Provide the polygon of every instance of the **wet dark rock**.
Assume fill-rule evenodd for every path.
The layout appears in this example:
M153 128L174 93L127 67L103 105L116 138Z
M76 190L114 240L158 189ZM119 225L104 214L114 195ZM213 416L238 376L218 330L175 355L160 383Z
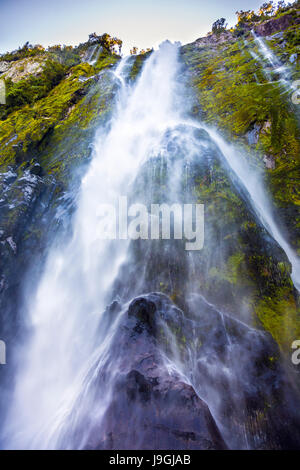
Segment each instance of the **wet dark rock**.
M155 303L151 301L144 298L140 298L134 300L130 305L128 311L128 317L132 316L136 317L139 321L139 325L145 325L151 332L155 332L155 319L154 315L156 311L156 307Z
M39 277L38 268L42 265L43 255L47 242L47 238L56 228L54 215L49 208L56 188L52 179L39 177L40 169L36 166L33 173L29 163L20 167L11 165L5 173L0 173L0 307L0 338L7 343L7 361L11 367L1 367L0 372L1 393L0 398L0 413L3 418L7 405L7 397L13 380L14 366L12 357L15 345L20 339L21 335L26 333L24 326L24 318L21 314L24 300L23 291L25 284L25 279L30 279L30 289L34 289L36 281Z
M42 168L40 164L36 162L30 169L30 173L37 176L41 176L42 174Z
M108 309L107 309L110 314L115 314L119 312L120 312L121 308L121 306L119 302L120 301L115 300L109 305Z
M140 449L173 450L189 449L200 450L215 450L227 449L222 438L206 404L197 395L192 387L180 380L180 377L162 377L156 378L148 377L133 369L123 378L118 382L118 391L121 395L116 396L107 412L105 428L106 428L106 436L97 448L106 449ZM118 427L114 426L118 422Z
M34 264L35 257L39 256L42 242L41 234L49 232L51 224L47 223L44 218L54 190L53 182L39 177L42 173L40 165L36 163L31 166L24 164L22 168L12 167L5 172L0 174L0 206L1 210L0 219L0 238L3 242L0 246L0 278L4 279L0 295L0 306L2 313L0 320L0 336L8 342L11 335L16 336L17 312L21 298L20 287L31 264Z
M164 323L167 318L178 326L182 319L182 313L164 294L154 293L133 300L121 318L106 360L96 375L93 367L87 377L84 396L78 398L82 406L75 406L61 437L62 449L71 440L73 448L100 449L225 449L226 445L206 404L197 394L194 388L178 370L169 368L161 346L162 339L158 330L162 330ZM93 417L98 415L99 419L91 419L82 399L92 400ZM149 321L153 315L157 316L157 326L156 333L149 329ZM119 371L112 383L111 359ZM108 405L101 419L101 401L108 399ZM63 439L68 435L67 442ZM142 324L141 329L136 328Z
M274 449L297 448L300 442L299 427L299 402L292 383L283 368L278 347L270 335L252 328L226 314L222 313L200 296L192 296L189 302L189 317L165 295L160 293L151 293L135 299L122 312L114 331L108 354L99 357L85 379L85 384L63 429L60 440L60 448L109 449L220 449L229 448ZM155 331L146 326L153 316L156 322Z

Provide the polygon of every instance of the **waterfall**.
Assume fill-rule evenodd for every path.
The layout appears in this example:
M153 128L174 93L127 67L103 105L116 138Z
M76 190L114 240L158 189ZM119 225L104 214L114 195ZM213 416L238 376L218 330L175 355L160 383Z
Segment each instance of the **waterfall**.
M227 143L218 133L215 129L211 129L204 125L203 127L207 130L213 139L222 151L223 155L231 168L240 180L247 191L249 195L250 201L259 219L265 228L276 241L286 254L292 266L292 279L295 286L300 293L300 260L294 249L290 245L283 234L279 223L276 222L273 209L263 184L262 175L258 173L257 169L250 166L242 152L237 150L233 145Z
M100 316L104 309L108 290L126 256L128 241L99 240L97 236L97 212L99 204L116 204L119 196L127 194L129 186L134 180L140 166L157 146L165 130L178 120L174 97L178 47L167 42L151 55L135 87L122 87L119 96L119 102L108 134L104 136L100 129L94 143L94 155L89 169L83 180L78 206L73 225L73 235L68 245L52 249L34 298L27 306L29 323L32 331L30 339L19 352L20 368L9 414L7 420L7 446L17 448L46 448L55 445L49 438L72 401L78 381L92 357ZM124 64L124 58L116 72L118 80Z
M200 397L206 399L216 421L220 421L219 410L222 403L222 388L214 390L212 385L203 383L201 372L197 371L198 362L209 371L211 381L227 378L229 392L233 391L236 408L244 404L242 390L236 384L240 375L248 380L247 359L239 364L240 345L232 343L230 335L236 327L226 329L230 319L206 300L196 289L195 273L200 262L199 256L185 253L180 240L171 249L169 240L155 252L157 245L151 242L141 250L141 267L134 276L130 267L132 246L128 240L102 240L99 231L99 205L117 205L121 196L138 197L134 202L151 202L153 197L157 199L155 180L157 173L163 198L157 202L194 202L191 198L197 199L191 179L195 166L211 162L211 148L235 176L243 198L245 194L260 222L286 253L293 267L293 283L300 288L300 265L299 260L285 239L272 213L272 208L258 174L249 167L243 154L223 140L216 131L199 122L187 118L188 104L183 101L178 77L180 72L178 45L165 42L148 58L136 83L132 85L126 76L130 60L124 57L112 73L119 86L118 102L109 127L98 129L93 144L93 158L82 180L77 209L72 222L72 235L67 244L57 243L51 247L37 290L26 306L30 334L16 353L19 367L4 430L5 448L19 449L85 448L95 423L100 427L118 377L126 366L126 351L131 345L124 319L130 301L134 295L146 294L143 289L152 287L147 270L156 272L156 263L166 264L168 269L162 274L173 283L172 270L169 265L170 255L183 270L181 276L193 299L190 304L201 303L202 312L195 320L187 319L184 328L191 333L193 344L187 346L188 359L184 362L174 333L163 318L162 329L171 344L172 354L165 353L164 359L168 369L188 385L192 384ZM219 367L218 357L210 355L216 345L210 344L208 350L198 355L196 346L201 328L212 319L213 323L206 336L224 339L226 359ZM115 315L108 317L106 307L112 301L117 282L123 289L125 301ZM249 351L253 338L260 347L263 335L239 322L242 339L247 338ZM101 381L100 402L95 403L94 389ZM247 448L246 424L242 430L243 447ZM170 312L180 316L181 312L172 306ZM76 431L83 422L82 432L78 438ZM225 437L231 439L228 429ZM124 275L124 264L128 268ZM124 341L119 341L118 333Z
M86 55L85 53L85 58L88 63L91 63L92 59L97 48L97 45L95 45L93 46L88 49Z
M86 61L87 62L91 65L94 65L97 61L99 57L101 50L102 49L100 45L93 45L95 46L90 47L87 52L85 57Z
M251 51L253 57L261 63L263 70L267 77L269 81L273 80L272 74L278 75L280 77L279 81L285 91L289 93L297 91L297 88L292 81L292 71L291 67L283 65L280 61L268 46L262 37L256 35L253 29L251 32L257 45L260 56ZM266 66L267 65L271 69L271 73Z

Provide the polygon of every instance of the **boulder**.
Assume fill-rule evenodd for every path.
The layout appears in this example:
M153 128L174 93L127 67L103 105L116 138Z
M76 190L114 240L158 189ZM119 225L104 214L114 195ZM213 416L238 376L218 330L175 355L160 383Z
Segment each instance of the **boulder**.
M60 440L63 449L70 444L71 433L71 448L98 449L153 449L158 450L207 449L226 449L226 445L222 437L206 403L200 398L193 387L179 371L170 369L167 365L160 344L161 339L158 330L153 331L153 324L162 329L164 315L173 315L179 322L182 314L164 294L150 294L133 300L123 315L113 342L110 346L107 359L101 367L96 366L97 374L93 368L88 375L92 378L87 387L78 398L82 405L76 404ZM85 406L85 399L92 405L89 412ZM103 414L103 402L107 405Z
M201 296L194 296L190 299L188 315L177 307L165 294L151 293L136 298L121 310L119 317L112 330L107 330L106 337L113 335L109 346L100 353L98 358L88 372L70 415L65 419L58 446L63 449L130 450L153 449L158 450L250 449L271 449L296 448L300 443L299 430L298 401L290 382L280 363L280 356L278 348L270 335L254 329L218 310Z

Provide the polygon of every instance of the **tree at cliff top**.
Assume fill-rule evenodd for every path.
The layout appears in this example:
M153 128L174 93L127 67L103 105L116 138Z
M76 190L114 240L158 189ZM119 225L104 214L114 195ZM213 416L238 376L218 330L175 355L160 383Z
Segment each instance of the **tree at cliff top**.
M275 6L273 1L269 1L271 2L266 2L260 7L259 11L259 15L262 16L271 16L274 14L275 10Z
M133 55L137 55L138 51L138 49L135 45L130 51L130 54Z
M148 54L148 53L153 51L153 49L152 48L142 49L138 53L138 49L135 45L130 51L130 54L133 55L143 55Z
M252 24L259 21L265 21L275 16L281 15L281 14L286 12L292 8L298 8L300 4L300 1L298 0L292 3L287 3L283 0L279 0L276 5L275 2L271 1L263 3L256 13L254 10L247 10L245 11L241 10L236 12L238 20L237 26L241 26L247 24L251 25Z
M96 33L93 33L89 35L89 42L96 43L100 44L100 45L110 53L115 54L117 49L119 54L121 54L122 46L123 43L122 40L116 37L112 37L107 33L102 34L104 35L99 36L98 37Z
M212 33L215 34L220 34L226 30L227 25L226 20L225 18L220 18L222 19L218 19L215 23L214 21L212 28Z
M28 57L32 57L37 55L41 53L45 49L40 45L32 45L27 41L24 45L17 50L12 52L8 52L4 54L0 55L0 59L4 61L15 61L23 59Z

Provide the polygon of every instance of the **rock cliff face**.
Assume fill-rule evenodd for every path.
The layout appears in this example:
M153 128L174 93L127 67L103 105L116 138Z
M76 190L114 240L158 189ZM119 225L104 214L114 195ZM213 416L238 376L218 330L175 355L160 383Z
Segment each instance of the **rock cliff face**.
M210 34L205 37L197 39L193 44L194 47L200 48L210 46L212 47L217 46L221 44L233 41L235 41L233 34L228 31L227 31L220 34Z
M43 65L45 64L45 57L41 56L42 57L38 57L32 58L28 58L22 59L18 61L10 63L5 61L0 61L0 71L2 74L1 78L5 80L11 79L15 83L31 75L35 75L41 73L43 69Z
M261 24L255 27L255 31L258 35L263 36L269 36L276 33L283 31L289 28L292 24L297 25L300 23L300 18L299 14L295 15L290 15L288 14L276 19L272 19Z
M9 66L2 67L3 74L19 70L19 64L28 61L35 64L35 75L24 76L10 75L16 83L7 82L7 107L0 106L0 113L4 112L6 117L0 122L0 183L1 189L0 206L0 308L2 313L0 319L0 337L5 339L7 345L7 362L12 364L14 347L26 333L22 312L30 291L34 290L39 278L49 243L56 235L69 232L70 218L73 212L81 178L85 167L90 161L92 139L97 127L106 123L111 113L117 88L108 69L119 59L108 53L101 55L94 68L86 63L65 67L62 71L60 62L51 55L43 55L43 60L48 63L46 70L39 71L40 61L35 57L9 62ZM0 409L6 408L7 394L11 388L12 368L1 368L2 393L0 399ZM31 91L35 85L44 87L46 78L50 76L49 89L41 92L41 98L31 95ZM29 284L25 283L25 279L29 279ZM8 109L7 117L4 109Z
M243 26L243 35L234 38L228 37L228 41L219 43L217 37L200 39L182 48L182 56L190 74L190 83L198 100L194 101L193 115L223 130L223 134L249 150L253 160L261 161L267 168L266 182L274 198L281 216L288 228L292 242L299 251L298 214L299 190L296 180L299 150L299 110L293 99L293 82L297 80L299 69L299 34L298 30L299 10L294 10L293 14L251 25L258 35L266 36L265 45L269 51L267 56L260 50L247 25ZM277 74L281 67L290 78L282 88L284 77Z
M97 431L97 423L87 439L86 448L109 449L198 449L206 450L225 449L225 444L205 402L199 398L192 386L186 382L186 378L175 372L169 371L158 345L157 334L160 318L163 314L163 310L158 311L156 306L169 300L153 295L148 298L140 298L133 301L129 307L124 325L117 340L121 348L126 347L126 356L119 351L120 357L124 357L124 362L120 366L121 373L114 386L111 403L103 418L101 428ZM101 371L98 378L101 382Z
M279 351L270 336L251 329L239 322L221 314L200 297L193 299L193 310L188 315L173 304L167 296L157 292L134 299L128 306L116 305L107 310L107 315L117 317L118 324L108 354L96 361L88 373L83 390L65 423L59 442L61 448L107 449L198 449L207 450L233 448L276 449L297 447L299 442L298 418L293 411L298 403L295 392L282 368L274 358L278 357ZM102 406L106 399L102 390L109 390L110 404L103 414ZM93 414L79 404L86 403L93 409ZM174 359L177 344L181 355ZM211 411L217 419L217 424L212 417ZM227 374L228 367L232 374ZM114 361L114 369L110 366Z

